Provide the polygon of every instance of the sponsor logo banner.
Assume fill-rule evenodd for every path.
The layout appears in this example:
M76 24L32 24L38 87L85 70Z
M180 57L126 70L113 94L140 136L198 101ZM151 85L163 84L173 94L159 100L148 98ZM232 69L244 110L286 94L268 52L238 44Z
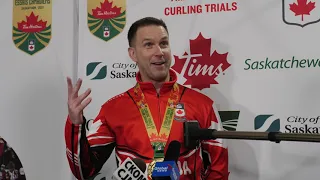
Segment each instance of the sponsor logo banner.
M13 0L13 11L12 38L14 43L17 48L26 53L30 55L33 55L47 47L51 39L52 19L52 0Z
M96 37L107 42L115 37L120 34L123 30L125 26L126 22L126 0L87 0L87 21L88 27L91 33Z

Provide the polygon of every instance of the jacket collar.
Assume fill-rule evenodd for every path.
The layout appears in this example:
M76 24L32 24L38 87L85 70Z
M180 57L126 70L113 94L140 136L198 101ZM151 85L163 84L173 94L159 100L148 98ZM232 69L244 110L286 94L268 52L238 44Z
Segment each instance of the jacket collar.
M160 90L160 95L170 92L177 80L177 76L175 72L171 69L169 69L170 80L168 82L164 82ZM142 82L141 80L141 76L139 71L136 76L136 80L140 87L144 94L145 93L157 94L156 90L154 86L151 82Z

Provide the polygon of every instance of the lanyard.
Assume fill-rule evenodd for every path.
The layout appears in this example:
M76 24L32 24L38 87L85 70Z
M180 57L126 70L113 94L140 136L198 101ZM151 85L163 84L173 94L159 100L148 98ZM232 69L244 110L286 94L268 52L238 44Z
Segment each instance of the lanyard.
M162 120L162 124L159 134L158 132L151 114L149 107L147 103L144 95L139 85L138 82L134 88L134 94L133 98L138 107L142 117L149 137L151 144L154 149L154 157L155 159L164 157L164 148L169 137L175 112L175 106L177 103L179 99L178 97L179 93L179 87L177 83L174 84L167 102L166 109L163 121Z

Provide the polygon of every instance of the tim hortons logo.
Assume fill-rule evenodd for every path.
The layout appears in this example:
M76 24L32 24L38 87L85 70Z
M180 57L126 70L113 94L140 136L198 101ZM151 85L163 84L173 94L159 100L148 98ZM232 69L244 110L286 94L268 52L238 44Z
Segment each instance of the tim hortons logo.
M216 78L228 68L232 65L227 61L228 53L220 54L215 50L212 54L211 51L211 38L207 39L203 37L200 32L198 36L195 40L189 40L190 49L189 53L185 52L181 57L174 55L175 63L171 68L187 80L182 85L191 85L191 88L193 88L201 90L205 88L210 88L210 84L218 84Z
M126 23L126 0L87 0L87 22L90 32L95 36L107 42L114 38L122 32L125 27Z

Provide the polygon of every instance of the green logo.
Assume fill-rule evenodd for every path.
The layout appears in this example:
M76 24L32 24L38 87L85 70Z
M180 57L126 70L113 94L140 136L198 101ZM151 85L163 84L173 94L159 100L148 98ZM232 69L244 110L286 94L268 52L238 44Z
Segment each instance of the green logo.
M99 65L103 62L92 62L88 64L86 70L86 76L90 76L94 71L95 73L97 69L98 73L93 77L89 79L93 80L100 80L106 78L107 74L107 65L101 66L97 66Z
M269 119L274 115L258 115L254 120L254 129L257 130L261 129L262 127L263 129L268 128L264 131L269 132L276 132L280 131L280 120L279 118L273 119ZM263 126L266 124L267 127L263 128Z
M87 0L87 12L88 10L87 19L87 23L90 31L94 36L107 42L115 37L120 34L123 30L125 26L126 22L126 0Z
M12 35L12 39L16 47L22 51L30 55L33 55L41 51L46 47L47 47L51 39L52 33L52 2L47 1L43 5L43 1L22 1L13 1L13 18Z
M237 126L240 113L240 111L218 111L221 119L223 128L228 131L236 131Z

